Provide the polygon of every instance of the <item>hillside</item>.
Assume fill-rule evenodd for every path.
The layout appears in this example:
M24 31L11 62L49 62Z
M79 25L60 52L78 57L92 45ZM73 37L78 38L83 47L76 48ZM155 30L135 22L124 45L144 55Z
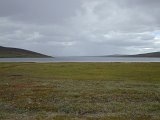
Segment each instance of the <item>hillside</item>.
M160 57L160 52L153 52L149 53L140 54L130 55L120 55L116 57L153 57L157 58Z
M109 55L106 57L153 57L157 58L160 57L160 52L153 52L149 53L140 54L130 55L122 55L118 54L114 55Z
M154 52L150 53L140 54L135 55L131 55L129 56L138 57L160 57L160 52Z
M42 58L51 57L49 56L45 55L31 51L17 48L4 47L0 46L0 58Z

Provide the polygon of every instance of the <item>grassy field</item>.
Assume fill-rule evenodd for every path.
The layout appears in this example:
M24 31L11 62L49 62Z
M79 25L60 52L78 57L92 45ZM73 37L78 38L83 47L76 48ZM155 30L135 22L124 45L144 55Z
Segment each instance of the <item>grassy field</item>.
M0 63L0 119L15 120L160 120L160 63Z

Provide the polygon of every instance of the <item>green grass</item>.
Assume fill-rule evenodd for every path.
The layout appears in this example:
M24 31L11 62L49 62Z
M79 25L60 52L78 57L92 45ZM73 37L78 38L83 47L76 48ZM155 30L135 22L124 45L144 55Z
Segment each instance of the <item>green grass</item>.
M132 120L159 120L160 118L160 63L0 63L0 119L10 119L14 120L18 119L41 120L47 119L48 120L84 120Z

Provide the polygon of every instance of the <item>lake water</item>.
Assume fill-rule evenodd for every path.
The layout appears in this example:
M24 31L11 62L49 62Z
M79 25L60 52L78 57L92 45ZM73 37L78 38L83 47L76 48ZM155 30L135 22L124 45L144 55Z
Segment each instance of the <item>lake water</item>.
M43 62L41 63L45 62L43 63L52 62L160 62L160 58L148 58L144 57L146 58L140 57L57 57L53 58L0 58L0 62Z

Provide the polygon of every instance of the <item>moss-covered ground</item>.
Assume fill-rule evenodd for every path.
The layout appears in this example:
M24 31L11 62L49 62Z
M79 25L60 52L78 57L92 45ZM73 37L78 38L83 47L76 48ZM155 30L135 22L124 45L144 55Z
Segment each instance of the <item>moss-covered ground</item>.
M0 63L0 119L15 120L160 120L160 63Z

